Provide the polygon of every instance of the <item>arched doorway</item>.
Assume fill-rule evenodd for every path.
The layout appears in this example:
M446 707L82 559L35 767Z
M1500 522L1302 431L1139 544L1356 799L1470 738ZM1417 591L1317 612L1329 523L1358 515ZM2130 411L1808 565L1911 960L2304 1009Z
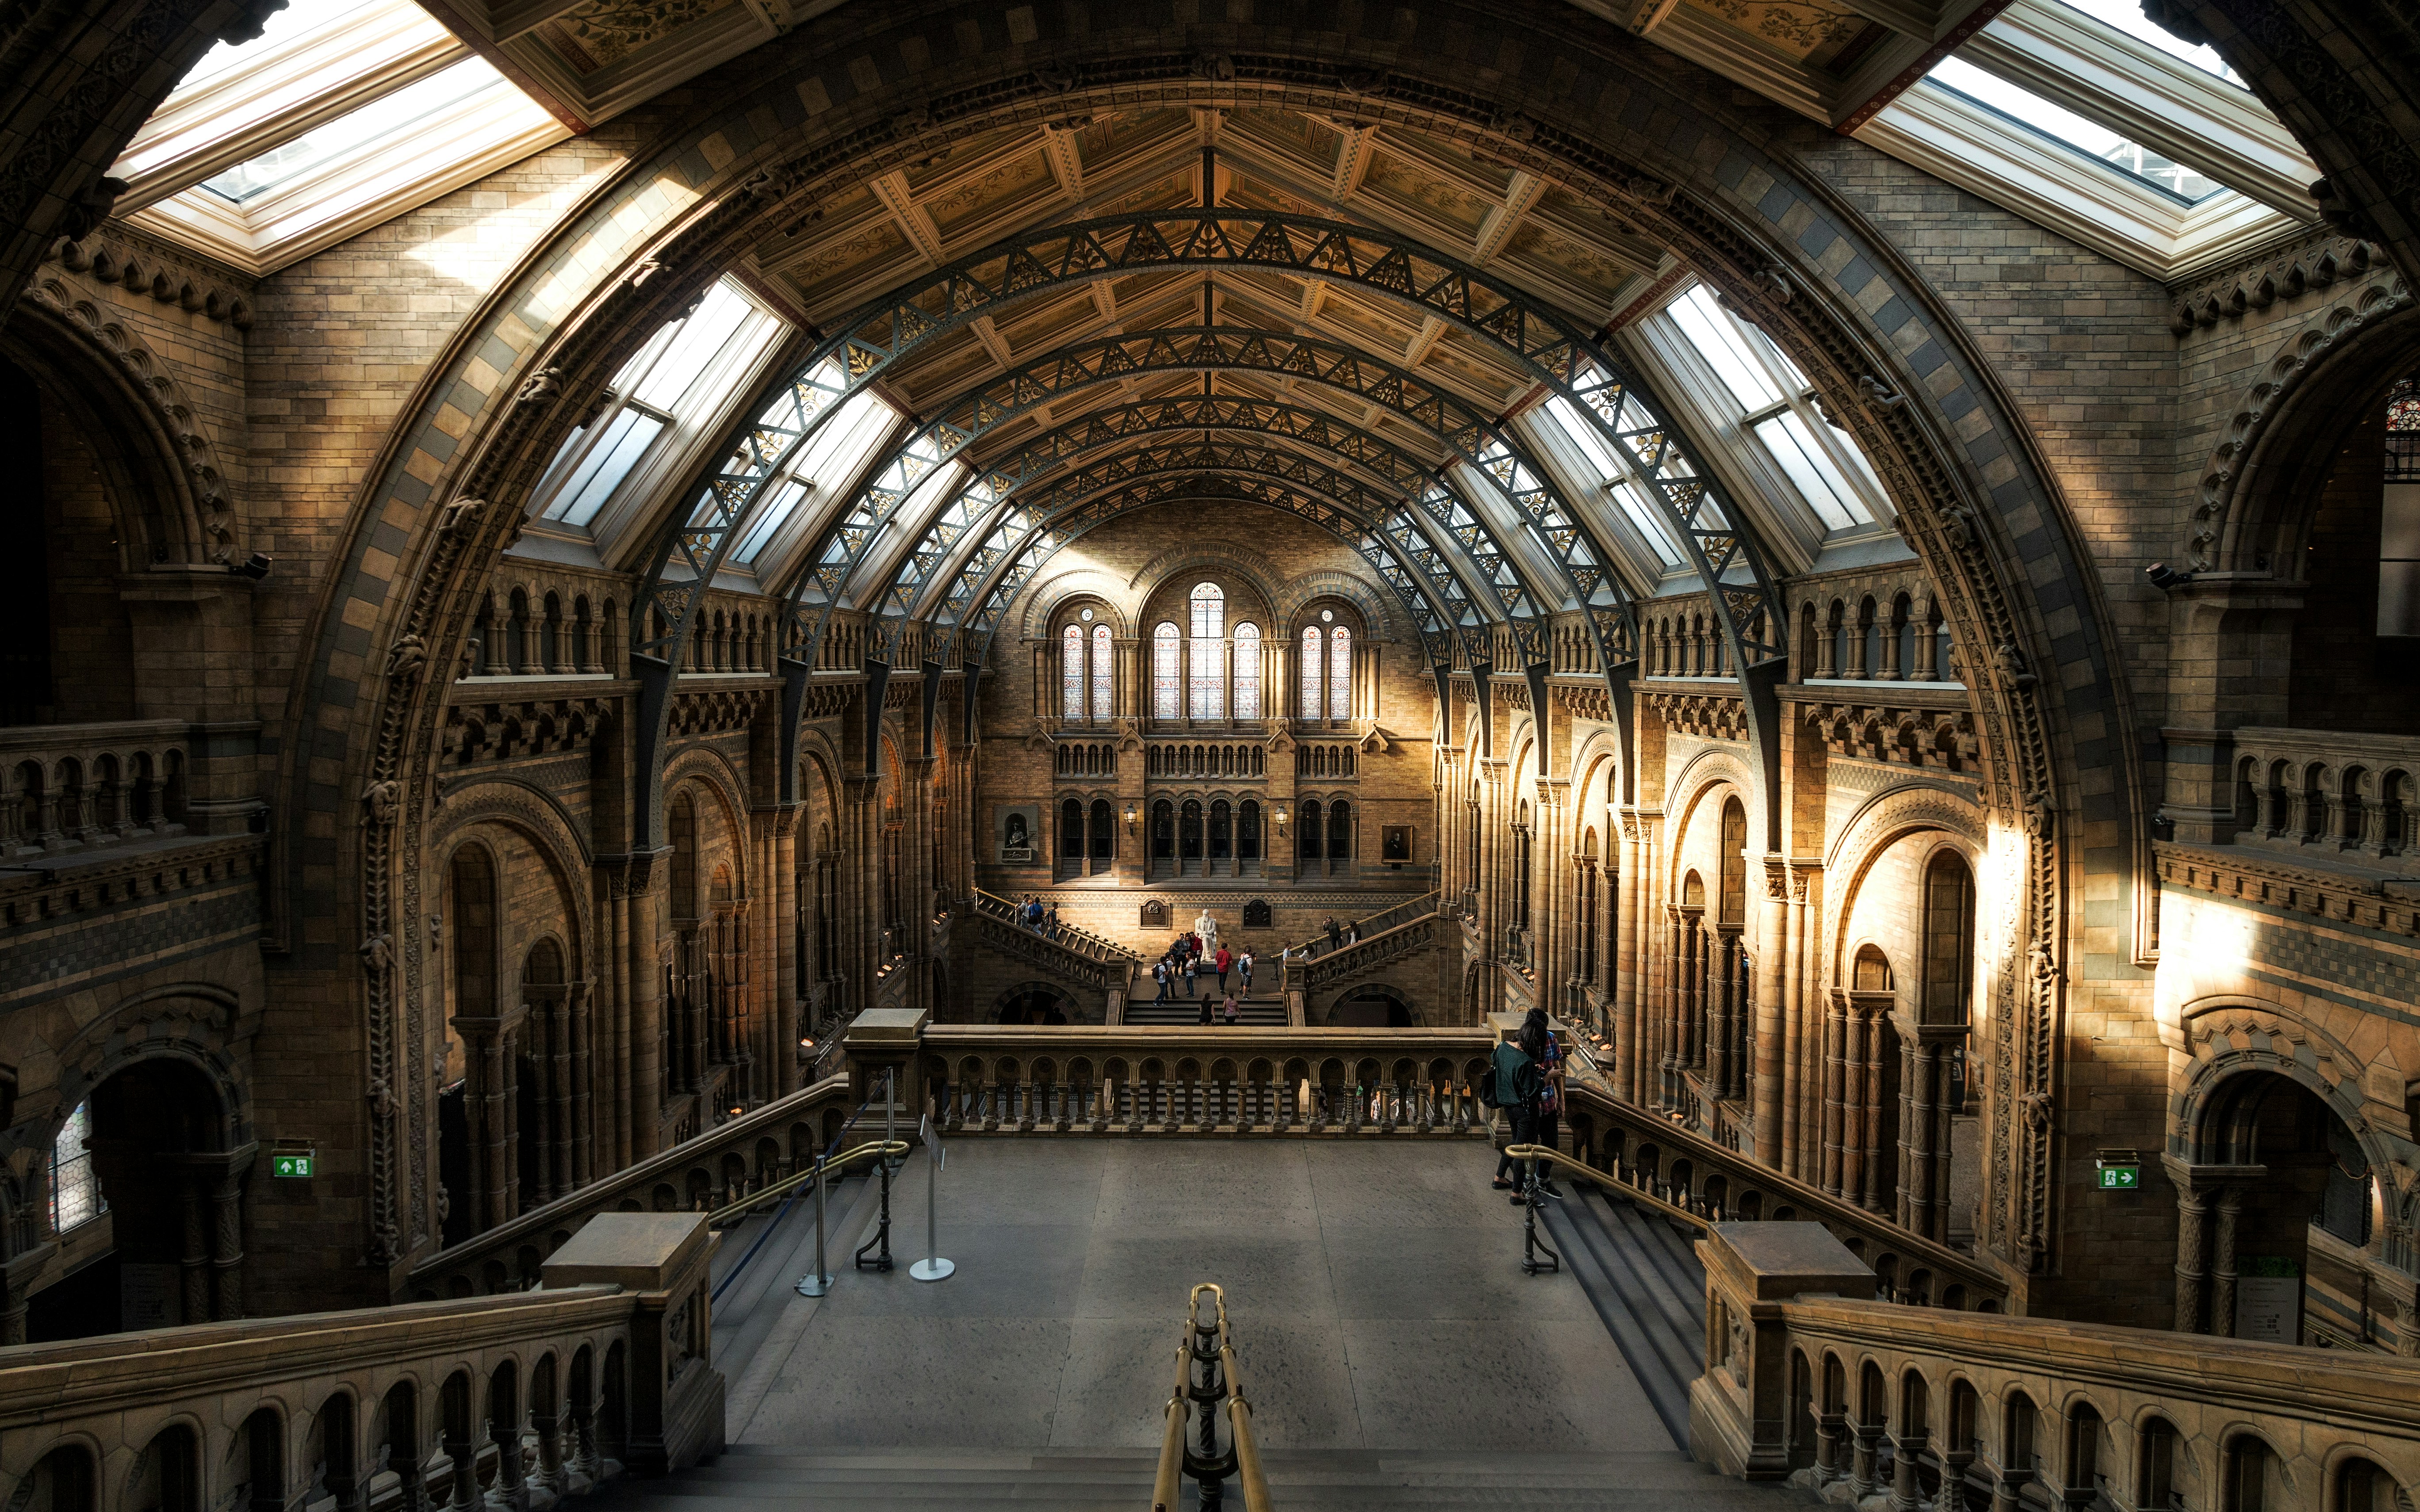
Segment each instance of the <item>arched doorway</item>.
M2326 1101L2304 1084L2279 1072L2249 1068L2221 1079L2207 1096L2195 1132L2196 1160L2178 1183L2180 1210L2178 1329L2287 1344L2338 1345L2357 1343L2339 1327L2340 1319L2363 1315L2361 1254L2369 1246L2380 1198L2367 1153L2353 1131Z
M243 1317L241 1205L251 1149L229 1151L229 1111L219 1085L199 1064L178 1057L157 1057L126 1064L95 1085L85 1100L63 1118L52 1149L52 1222L69 1251L92 1257L63 1280L31 1297L26 1337L40 1342Z
M1328 1019L1330 1027L1416 1027L1419 1022L1407 998L1397 989L1381 984L1368 984L1354 989L1339 998L1331 1008Z

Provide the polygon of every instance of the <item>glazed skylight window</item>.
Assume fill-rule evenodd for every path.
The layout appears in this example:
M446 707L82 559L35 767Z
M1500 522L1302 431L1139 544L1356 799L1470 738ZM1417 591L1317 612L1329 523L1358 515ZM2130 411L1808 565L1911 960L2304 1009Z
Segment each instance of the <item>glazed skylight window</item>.
M2239 88L2245 88L2243 80L2227 64L2213 46L2190 44L2148 19L2133 0L2058 0L2066 6Z
M714 421L782 331L782 322L753 302L735 283L726 279L716 284L686 317L667 324L617 373L610 387L615 397L595 421L567 439L537 486L545 521L591 530L602 512L656 457L668 435L696 433Z
M2168 160L2040 95L1993 75L1954 55L1943 58L1926 76L1926 85L1962 97L2028 132L2056 142L2071 150L2175 197L2183 204L2196 204L2223 191L2225 186L2192 168Z
M1822 417L1811 383L1766 335L1724 310L1705 285L1696 285L1667 306L1664 312L1683 340L1712 372L1724 403L1706 406L1715 433L1745 432L1778 469L1827 534L1872 524L1884 496L1881 485L1854 441Z
M852 396L807 442L767 489L732 558L742 564L753 564L797 516L799 505L810 498L830 498L850 486L896 423L896 411L870 389ZM823 377L837 383L841 377L837 364L828 364Z
M508 81L483 58L472 57L351 112L204 181L202 187L233 204L243 205L259 194L365 147L382 143L482 94L513 89Z
M393 8L387 0L288 0L287 4L265 17L260 34L245 42L218 42L190 68L168 98L170 101L239 69L256 66L262 60L290 53L302 39L335 22L344 21L349 27L364 19L365 13Z
M1584 418L1566 397L1556 394L1543 406L1555 427L1595 474L1591 482L1611 500L1618 512L1665 571L1678 568L1683 560L1660 514L1644 496L1631 471L1596 426Z

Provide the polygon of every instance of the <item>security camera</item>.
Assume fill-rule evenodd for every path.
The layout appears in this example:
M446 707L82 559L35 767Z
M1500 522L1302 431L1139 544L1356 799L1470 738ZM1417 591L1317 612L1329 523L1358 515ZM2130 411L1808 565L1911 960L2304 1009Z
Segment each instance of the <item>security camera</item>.
M256 582L266 579L272 565L273 558L265 553L255 551L244 562L238 563L228 563L227 569L230 574L240 576Z
M2153 586L2164 592L2168 592L2194 579L2191 572L2180 572L2161 563L2156 563L2145 568L2145 574Z

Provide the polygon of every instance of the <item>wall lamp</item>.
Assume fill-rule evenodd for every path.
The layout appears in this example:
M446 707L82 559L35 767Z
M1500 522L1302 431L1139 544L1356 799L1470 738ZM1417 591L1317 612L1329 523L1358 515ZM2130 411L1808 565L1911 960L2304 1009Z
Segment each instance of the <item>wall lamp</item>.
M1138 807L1130 801L1124 810L1124 820L1126 831L1130 836L1134 833L1138 818Z
M1273 817L1279 835L1282 837L1286 831L1286 826L1289 821L1289 813L1284 805L1280 803L1275 809Z

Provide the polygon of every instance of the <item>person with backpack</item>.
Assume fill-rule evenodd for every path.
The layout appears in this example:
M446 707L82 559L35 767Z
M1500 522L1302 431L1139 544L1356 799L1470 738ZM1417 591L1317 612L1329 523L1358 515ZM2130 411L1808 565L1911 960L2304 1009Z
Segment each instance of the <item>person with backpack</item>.
M1520 1168L1509 1152L1510 1146L1533 1142L1536 1127L1535 1105L1540 1079L1537 1063L1516 1038L1500 1041L1492 1051L1489 1069L1481 1080L1481 1103L1491 1110L1503 1110L1509 1119L1511 1133L1492 1184L1496 1189L1512 1191L1516 1204L1527 1198L1519 1180Z
M1156 986L1156 1003L1164 1003L1171 1000L1169 962L1164 958L1154 966L1154 976Z
M1238 959L1237 963L1240 972L1242 995L1249 998L1251 987L1254 957L1250 949L1247 949Z

